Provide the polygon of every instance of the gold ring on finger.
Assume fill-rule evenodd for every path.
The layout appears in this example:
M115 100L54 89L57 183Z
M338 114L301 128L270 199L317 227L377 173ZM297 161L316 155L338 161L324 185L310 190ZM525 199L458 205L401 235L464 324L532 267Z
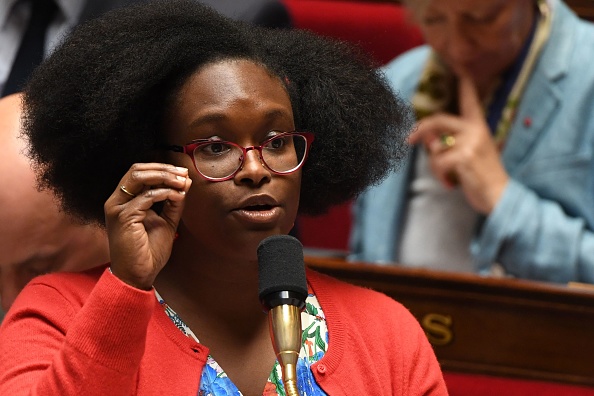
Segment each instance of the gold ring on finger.
M444 150L450 149L454 147L456 143L456 138L452 135L446 134L444 134L440 136L440 141L441 145Z
M124 185L120 185L120 190L129 196L133 198L137 196L136 195L128 191Z

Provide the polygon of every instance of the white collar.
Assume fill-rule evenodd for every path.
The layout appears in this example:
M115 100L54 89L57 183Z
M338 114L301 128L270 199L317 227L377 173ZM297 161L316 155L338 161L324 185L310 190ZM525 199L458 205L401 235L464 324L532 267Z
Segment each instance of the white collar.
M73 25L78 22L84 6L86 2L79 0L54 0L58 6L67 23ZM0 0L0 29L5 26L12 10L15 5L19 0Z
M15 4L15 3L20 0L3 0L5 1L0 1L0 29L4 27L8 19L9 13L12 9Z

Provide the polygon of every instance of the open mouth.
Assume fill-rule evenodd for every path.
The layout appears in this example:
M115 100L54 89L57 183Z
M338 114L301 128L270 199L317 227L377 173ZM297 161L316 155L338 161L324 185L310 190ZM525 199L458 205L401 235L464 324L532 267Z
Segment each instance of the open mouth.
M246 198L238 203L237 209L233 211L235 218L244 224L247 228L258 227L268 227L275 226L282 217L283 210L277 201L271 196L264 194L253 195Z
M265 211L270 210L274 207L271 205L250 205L252 206L247 206L243 208L243 210L250 211Z
M279 206L264 204L258 204L256 205L249 205L242 207L234 212L236 218L246 226L249 227L269 227L276 224L279 220L282 212Z

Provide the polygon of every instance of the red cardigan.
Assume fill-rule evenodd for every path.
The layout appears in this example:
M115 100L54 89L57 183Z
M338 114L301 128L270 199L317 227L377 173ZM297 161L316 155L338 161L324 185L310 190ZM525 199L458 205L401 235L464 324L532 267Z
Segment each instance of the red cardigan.
M165 314L152 291L142 291L128 286L102 267L83 273L63 273L46 275L34 279L20 294L0 327L0 395L86 395L197 395L201 373L208 354L208 348L183 335ZM345 283L309 270L308 280L325 312L329 334L329 348L324 358L311 367L316 380L327 395L447 395L441 372L432 349L417 321L403 306L383 294Z

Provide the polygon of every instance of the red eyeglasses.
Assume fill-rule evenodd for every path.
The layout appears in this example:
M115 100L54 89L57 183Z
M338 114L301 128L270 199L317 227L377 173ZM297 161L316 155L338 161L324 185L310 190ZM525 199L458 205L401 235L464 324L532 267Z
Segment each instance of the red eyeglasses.
M307 157L314 135L309 132L281 132L271 131L277 135L266 140L259 146L242 147L234 142L205 139L194 140L184 146L172 145L166 149L189 155L196 169L205 179L216 182L228 180L234 177L242 168L248 151L257 149L262 164L272 172L280 175L292 173L301 168Z

